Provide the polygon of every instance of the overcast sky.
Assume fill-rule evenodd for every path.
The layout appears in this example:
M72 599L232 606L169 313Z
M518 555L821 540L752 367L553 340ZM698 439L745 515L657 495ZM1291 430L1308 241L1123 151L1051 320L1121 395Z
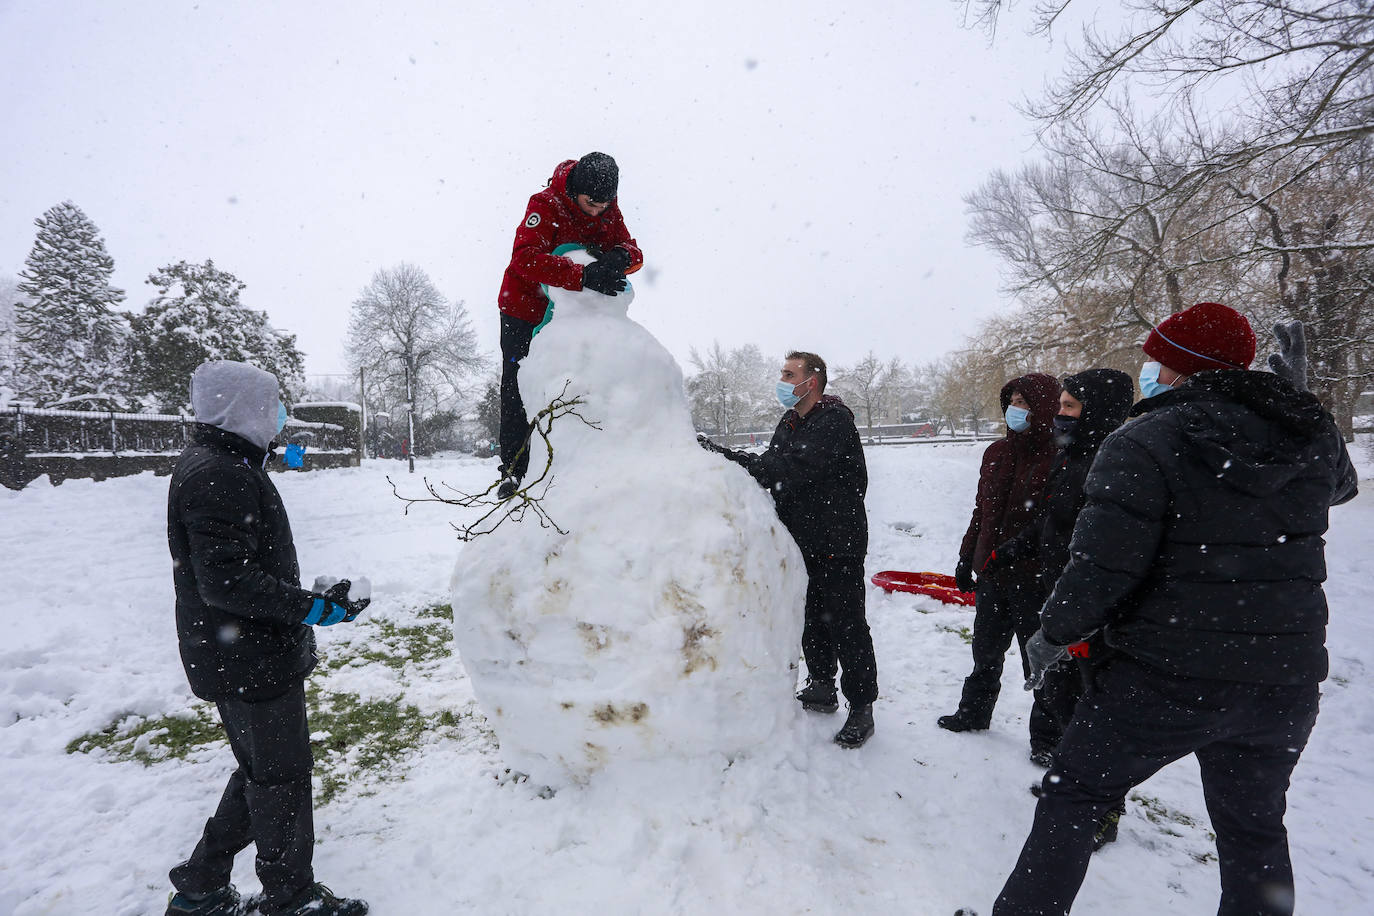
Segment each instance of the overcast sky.
M595 149L611 153L621 164L621 207L647 258L632 311L685 364L691 346L758 344L768 355L808 348L843 366L869 352L923 363L957 347L982 319L1002 307L995 259L963 242L967 221L960 198L996 167L1012 168L1034 155L1032 132L1012 106L1061 65L1063 49L1005 22L995 43L961 26L959 5L947 0L627 3L299 2L152 2L0 0L0 273L18 273L34 239L33 220L62 199L77 202L103 233L129 307L141 308L151 297L146 275L167 263L211 259L246 282L245 302L300 339L310 374L344 372L343 337L351 301L376 270L405 260L421 266L449 298L465 302L485 350L497 348L496 293L529 195L541 189L557 163Z

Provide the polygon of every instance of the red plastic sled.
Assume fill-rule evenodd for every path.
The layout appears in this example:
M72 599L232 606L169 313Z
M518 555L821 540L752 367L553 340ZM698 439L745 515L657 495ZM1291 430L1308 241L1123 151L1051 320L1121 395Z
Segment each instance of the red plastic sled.
M960 591L957 587L953 576L929 572L910 572L889 570L879 572L872 577L872 583L888 592L899 591L931 596L945 603L967 606L974 606L976 598L973 593Z

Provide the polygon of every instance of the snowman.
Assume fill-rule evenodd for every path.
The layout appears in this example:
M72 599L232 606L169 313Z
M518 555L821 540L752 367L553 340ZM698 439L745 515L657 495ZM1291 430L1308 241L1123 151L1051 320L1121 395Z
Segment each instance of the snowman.
M796 672L807 578L801 555L776 515L771 498L739 467L700 450L695 439L680 368L662 344L626 314L635 292L631 286L617 296L549 288L557 317L540 330L519 372L521 395L532 413L559 398L579 398L578 417L564 416L552 429L551 482L540 505L557 526L513 520L463 546L452 579L455 641L474 691L497 735L506 764L549 786L587 782L613 761L734 757L766 744L794 721ZM536 439L530 477L536 477L545 451ZM578 249L565 255L585 265L591 257Z

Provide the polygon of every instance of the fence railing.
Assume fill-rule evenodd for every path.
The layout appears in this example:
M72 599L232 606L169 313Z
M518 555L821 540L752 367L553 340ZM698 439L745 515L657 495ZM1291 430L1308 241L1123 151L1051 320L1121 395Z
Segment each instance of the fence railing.
M64 455L177 454L186 446L196 423L193 418L173 415L135 414L110 411L81 411L46 408L30 408L10 405L0 409L0 449L12 456L38 457ZM305 443L313 452L356 451L356 444L340 425L289 419L281 441Z

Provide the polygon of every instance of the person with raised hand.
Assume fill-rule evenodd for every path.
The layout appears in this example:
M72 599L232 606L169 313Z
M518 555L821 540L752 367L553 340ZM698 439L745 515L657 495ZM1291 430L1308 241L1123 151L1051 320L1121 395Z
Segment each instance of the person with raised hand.
M192 693L215 704L237 764L190 857L170 870L174 891L166 909L168 916L231 916L251 910L230 882L234 856L251 843L256 844L256 869L263 890L256 907L261 916L362 916L368 909L362 900L339 898L314 880L312 865L314 842L310 748L304 682L316 662L313 628L355 620L370 602L366 597L351 598L346 578L320 593L301 588L298 562L286 509L267 469L272 447L287 418L276 376L243 362L213 361L198 366L191 379L191 401L197 423L171 477L168 501L168 538L172 560L179 650Z

